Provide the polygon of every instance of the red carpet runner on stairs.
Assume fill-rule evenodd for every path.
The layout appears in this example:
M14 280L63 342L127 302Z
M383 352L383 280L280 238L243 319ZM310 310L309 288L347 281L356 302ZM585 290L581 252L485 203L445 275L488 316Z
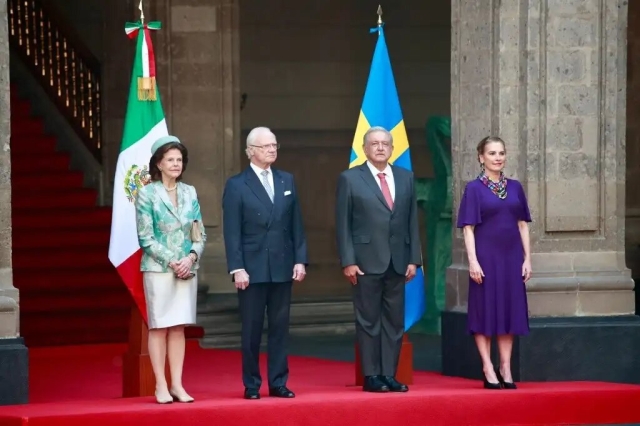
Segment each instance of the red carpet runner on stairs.
M30 117L30 103L17 99L16 90L12 86L11 97L11 133L13 257L14 285L20 290L21 332L28 346L113 342L125 342L127 338L130 301L127 291L107 258L110 231L111 209L96 207L97 191L83 187L83 173L70 171L70 159L68 154L56 151L56 138L46 135L42 119Z
M70 156L66 153L57 151L55 138L46 134L42 120L31 116L29 102L18 98L16 87L11 87L11 155L13 251L12 255L14 286L20 290L21 332L28 347L76 344L127 342L131 299L115 269L108 260L111 217L111 207L96 207L97 191L83 187L83 173L70 170ZM188 336L201 336L201 329L189 328Z
M153 425L191 426L202 425L354 426L391 425L449 426L466 425L489 426L516 425L573 425L640 422L640 386L587 382L543 383L522 383L517 391L499 391L483 390L481 382L447 377L432 373L416 372L415 383L407 394L366 394L352 384L354 379L353 364L302 357L291 357L289 386L298 394L293 400L271 398L265 395L258 401L242 400L241 365L240 353L233 351L200 349L196 342L190 342L187 349L184 380L185 386L196 399L194 404L157 405L152 397L121 399L121 356L125 345L104 345L83 347L37 348L30 351L31 376L30 385L31 405L0 407L0 426L130 426ZM266 373L265 357L262 357L262 373Z

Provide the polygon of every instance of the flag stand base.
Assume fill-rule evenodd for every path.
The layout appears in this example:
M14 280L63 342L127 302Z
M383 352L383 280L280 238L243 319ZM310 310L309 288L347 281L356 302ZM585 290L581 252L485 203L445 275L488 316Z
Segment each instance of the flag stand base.
M401 349L398 366L395 379L404 384L410 385L413 384L413 346L406 333L403 336ZM362 373L360 353L357 343L355 345L355 376L356 386L362 386L364 383L364 378Z
M132 397L153 396L155 393L155 379L148 351L148 328L135 303L132 307L130 320L128 350L123 356L122 397ZM166 373L168 384L170 387L168 370Z

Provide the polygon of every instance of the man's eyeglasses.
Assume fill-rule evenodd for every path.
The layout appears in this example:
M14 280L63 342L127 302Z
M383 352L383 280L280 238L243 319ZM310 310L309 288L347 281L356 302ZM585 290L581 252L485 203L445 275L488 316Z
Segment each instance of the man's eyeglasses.
M277 150L280 148L280 144L278 143L274 143L276 144L257 145L249 145L252 147L258 148L262 150L274 149Z

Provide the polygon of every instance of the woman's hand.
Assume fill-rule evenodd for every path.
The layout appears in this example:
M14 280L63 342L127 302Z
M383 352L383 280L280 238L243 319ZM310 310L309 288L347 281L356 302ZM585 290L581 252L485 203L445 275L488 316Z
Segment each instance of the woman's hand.
M187 256L174 263L174 267L172 267L177 277L181 279L187 278L191 273L191 268L193 264L193 260L191 256Z
M479 284L482 284L483 279L484 275L483 271L478 261L473 261L469 263L469 273L472 280Z
M525 259L522 266L522 275L525 283L530 279L532 271L531 263L529 259Z

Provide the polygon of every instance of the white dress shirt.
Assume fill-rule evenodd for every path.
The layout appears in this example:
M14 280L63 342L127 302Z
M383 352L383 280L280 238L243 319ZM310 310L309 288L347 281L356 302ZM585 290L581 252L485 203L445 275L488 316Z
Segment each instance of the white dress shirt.
M261 168L252 163L250 163L250 167L251 167L258 177L258 178L261 183L263 182L263 178L262 173L265 170L267 170L268 174L267 175L267 179L272 190L274 194L275 193L274 184L273 174L270 168L265 169L261 169ZM236 269L238 270L236 270L230 271L231 276L237 272L245 270L243 269Z
M263 177L261 173L265 170L268 172L267 177L267 179L271 188L272 192L275 193L274 187L274 183L273 174L270 168L264 169L261 168L252 163L250 163L251 168L252 168L258 177L261 183L263 182Z
M378 170L374 165L367 161L366 163L374 177L374 178L378 185L381 190L381 182L378 176L379 173L385 173L385 179L388 185L392 199L395 203L395 184L393 175L391 167L387 164L386 168L382 171Z

